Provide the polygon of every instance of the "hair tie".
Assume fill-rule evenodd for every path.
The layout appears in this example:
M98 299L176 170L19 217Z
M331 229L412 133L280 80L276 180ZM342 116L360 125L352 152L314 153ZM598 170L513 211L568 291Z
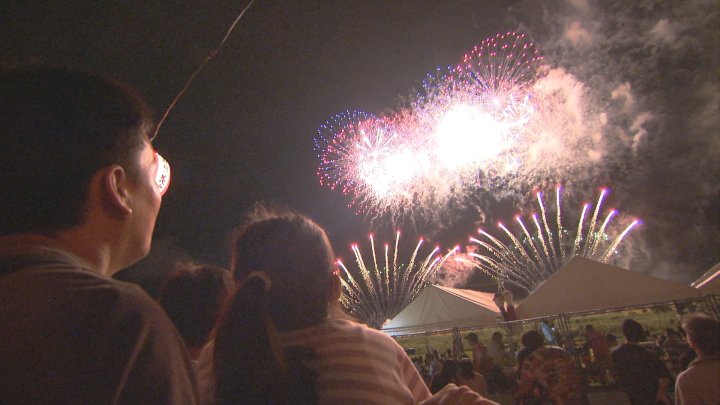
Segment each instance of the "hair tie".
M272 283L272 282L271 278L269 274L263 271L253 271L248 274L246 278L246 283L249 279L253 278L257 278L261 279L264 283L264 291L267 292L271 289Z

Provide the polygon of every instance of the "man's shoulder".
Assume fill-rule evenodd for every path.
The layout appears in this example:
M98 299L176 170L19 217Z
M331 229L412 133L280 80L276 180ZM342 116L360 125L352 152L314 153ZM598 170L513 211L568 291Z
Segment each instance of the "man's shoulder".
M676 385L680 385L689 378L697 371L692 365L685 370L679 373L676 379Z
M688 375L697 374L704 374L708 373L720 375L720 357L716 356L711 357L699 357L694 360L689 364L688 369L681 374L687 373Z
M148 328L156 333L174 330L171 322L160 305L153 299L140 287L131 283L117 280L103 276L95 275L101 279L96 286L95 298L90 298L90 300L96 299L102 304L106 305L106 309L111 312L108 316L109 318L124 319L142 328Z
M707 370L703 370L696 364L691 363L689 367L685 370L678 374L675 383L677 388L682 388L686 390L697 382L699 381L703 381L707 379Z
M160 316L161 308L137 285L113 279L95 272L69 259L64 259L61 255L56 257L37 255L24 257L30 264L0 278L0 288L15 296L15 300L44 302L50 300L60 304L62 308L84 308L83 312L99 315L103 313L110 318L116 318L126 316L143 318ZM28 291L29 287L34 287L26 294L19 296L11 291Z
M116 297L118 305L129 310L143 313L154 316L160 316L165 317L165 313L156 301L151 298L142 288L134 284L109 278L105 279L106 286Z

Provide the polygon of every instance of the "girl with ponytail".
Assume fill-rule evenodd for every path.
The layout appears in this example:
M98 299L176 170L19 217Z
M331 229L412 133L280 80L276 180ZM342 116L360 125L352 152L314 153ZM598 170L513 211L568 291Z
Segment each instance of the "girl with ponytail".
M473 405L497 405L466 388L450 384L433 397L400 345L387 335L338 315L341 284L336 270L334 254L324 230L309 218L295 212L272 210L259 206L233 241L231 268L238 287L220 319L213 349L205 350L214 356L201 357L200 369L215 369L214 402L206 389L203 401L220 405L251 404L352 404L384 405L403 404L440 405L444 404Z
M312 404L318 402L318 373L307 365L318 357L311 349L291 346L283 347L278 340L282 332L307 328L322 323L327 317L327 309L333 282L334 256L326 236L322 229L309 219L296 213L275 211L259 206L234 238L231 269L238 284L238 288L220 320L214 349L217 404Z

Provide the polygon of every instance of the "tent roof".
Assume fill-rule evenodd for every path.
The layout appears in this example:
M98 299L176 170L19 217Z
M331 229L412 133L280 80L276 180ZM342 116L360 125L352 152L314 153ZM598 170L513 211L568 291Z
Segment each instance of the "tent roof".
M711 293L720 294L720 263L718 263L691 284L691 286L700 290L702 294L707 294Z
M695 289L682 283L673 282L590 260L577 255L539 286L522 302L517 307L517 312L520 319L557 315L557 314L654 303L698 296L699 292Z
M499 311L492 300L495 293L487 293L470 290L450 288L433 285L428 285L411 303L383 327L383 331L390 334L425 332L455 327L472 326L497 322L499 317Z

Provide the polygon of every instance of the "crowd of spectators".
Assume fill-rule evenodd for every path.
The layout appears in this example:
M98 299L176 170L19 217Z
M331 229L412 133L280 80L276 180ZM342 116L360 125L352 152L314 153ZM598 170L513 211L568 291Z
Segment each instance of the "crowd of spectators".
M564 348L548 344L563 341L555 335L550 338L537 330L530 330L521 335L522 348L504 344L502 333L494 331L486 346L474 331L465 335L470 345L468 353L441 353L442 365L429 368L418 362L419 370L424 371L431 390L436 391L449 382L470 386L459 377L458 366L466 365L472 368L482 382L477 392L492 394L510 394L515 404L558 403L587 403L589 382L624 392L630 404L716 404L720 399L720 359L718 355L720 340L719 324L717 320L703 313L691 313L681 318L681 326L677 329L667 329L665 337L653 337L635 320L627 319L621 324L622 340L610 333L602 334L592 325L585 325L584 332L585 344L579 345L567 343ZM494 367L514 351L516 359L514 367ZM504 376L507 385L497 385L497 374ZM429 364L436 363L431 354ZM514 371L508 381L509 370ZM488 355L493 351L497 352L495 356ZM453 361L453 356L462 358Z
M497 331L485 345L474 332L466 335L472 357L458 358L457 353L428 353L424 361L412 361L395 339L344 316L339 304L341 285L333 251L325 231L310 218L290 210L259 205L251 212L233 240L229 270L211 265L181 265L163 285L157 303L136 286L110 278L114 274L145 256L150 248L155 221L169 181L169 165L152 147L148 135L153 127L146 103L129 87L95 76L60 68L36 67L0 71L0 147L5 155L0 164L4 178L0 185L0 333L0 403L5 404L419 404L496 404L484 396L510 391L516 404L581 404L586 398L580 374L571 352L551 344L537 331L526 332L521 339L524 348L516 352ZM670 403L671 374L659 357L639 344L644 332L640 323L627 319L622 326L625 344L617 344L588 324L584 337L602 374L617 381L633 404ZM720 400L720 373L718 321L707 315L693 314L683 318L682 327L694 358L677 377L674 401L678 404L718 404ZM669 333L660 345L679 354L683 336ZM515 313L511 294L502 299L507 313Z

